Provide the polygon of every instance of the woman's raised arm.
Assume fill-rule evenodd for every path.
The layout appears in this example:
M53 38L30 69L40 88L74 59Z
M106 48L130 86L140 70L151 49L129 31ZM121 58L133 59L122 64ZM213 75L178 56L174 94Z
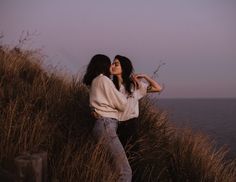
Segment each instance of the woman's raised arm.
M147 88L147 92L160 92L164 89L159 85L161 84L159 84L154 80L147 75L145 74L135 74L134 76L133 74L134 78L139 79L145 79L149 84L149 86Z

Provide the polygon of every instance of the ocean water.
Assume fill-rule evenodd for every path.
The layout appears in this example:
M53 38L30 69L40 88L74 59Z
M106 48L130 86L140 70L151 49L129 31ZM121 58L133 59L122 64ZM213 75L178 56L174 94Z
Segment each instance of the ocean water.
M172 122L173 122L178 126L186 126L191 128L195 131L200 131L208 135L211 139L215 140L215 147L218 148L222 146L226 146L231 149L226 156L227 158L232 159L236 158L236 99L157 99L157 106L169 112L169 116Z

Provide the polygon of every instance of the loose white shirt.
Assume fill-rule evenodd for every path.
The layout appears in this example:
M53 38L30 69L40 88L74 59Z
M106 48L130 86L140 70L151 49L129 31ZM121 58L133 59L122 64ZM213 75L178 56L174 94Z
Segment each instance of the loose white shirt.
M119 121L125 121L133 118L137 118L139 115L139 100L147 94L147 90L148 84L144 82L141 81L140 84L140 88L136 89L132 88L131 90L132 94L131 95L126 91L124 86L122 85L120 86L120 90L119 90L128 100L126 107L124 111L119 113Z

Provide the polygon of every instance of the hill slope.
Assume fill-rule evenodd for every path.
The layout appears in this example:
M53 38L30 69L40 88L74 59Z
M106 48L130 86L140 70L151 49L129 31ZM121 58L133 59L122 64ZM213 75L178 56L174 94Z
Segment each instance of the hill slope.
M94 121L90 114L88 103L88 91L78 78L66 79L63 74L55 70L47 71L43 69L40 62L43 61L40 54L18 48L10 48L2 45L0 48L0 147L0 167L14 173L13 159L18 155L27 152L29 153L43 150L48 152L49 156L49 181L86 181L90 182L105 181L114 181L115 175L109 165L109 153L103 148L101 144L96 144L91 135L91 130ZM236 174L235 161L225 161L224 157L226 150L215 151L207 137L202 134L195 134L191 131L187 129L178 129L171 125L168 120L168 114L160 109L154 108L148 98L144 98L140 104L140 115L137 121L137 132L132 139L124 138L125 148L133 170L133 181L208 181L224 181L231 182L236 181Z

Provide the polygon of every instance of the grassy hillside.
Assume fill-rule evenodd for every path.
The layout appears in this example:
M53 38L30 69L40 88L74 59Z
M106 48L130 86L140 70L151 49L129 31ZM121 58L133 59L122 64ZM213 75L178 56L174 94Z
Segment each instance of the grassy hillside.
M10 172L14 174L14 158L21 153L28 153L42 151L47 151L49 155L48 163L49 167L49 172L48 177L49 181L86 181L90 182L107 181L114 181L115 175L109 164L109 153L99 144L95 143L91 135L91 131L94 121L90 114L88 103L88 90L81 82L79 78L73 78L69 79L62 73L52 69L49 72L43 69L41 63L43 59L40 55L35 52L4 46L0 46L0 147L0 168ZM133 181L137 182L158 181L188 181L195 182L202 181L211 182L220 181L231 182L236 181L236 174L235 161L226 161L224 157L227 150L223 149L216 151L211 143L204 134L194 133L187 129L177 129L169 123L168 114L165 112L152 106L151 102L145 97L140 104L140 116L137 120L138 124L138 133L125 145L125 149L129 158L133 172Z

